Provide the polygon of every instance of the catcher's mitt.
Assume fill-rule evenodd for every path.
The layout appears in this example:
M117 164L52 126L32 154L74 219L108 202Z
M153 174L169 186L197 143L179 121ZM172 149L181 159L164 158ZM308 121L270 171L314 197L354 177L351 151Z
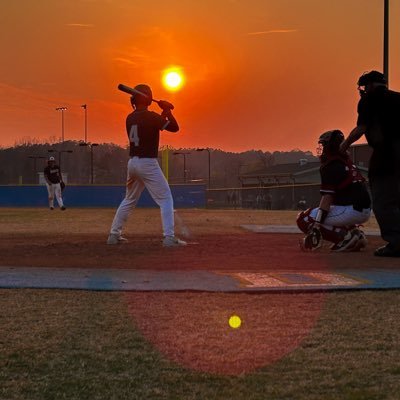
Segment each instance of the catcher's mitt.
M317 227L313 227L309 232L304 238L300 240L299 244L302 251L314 251L318 249L322 246L322 236L320 231Z
M60 183L61 191L63 191L64 190L66 186L64 182L62 180Z

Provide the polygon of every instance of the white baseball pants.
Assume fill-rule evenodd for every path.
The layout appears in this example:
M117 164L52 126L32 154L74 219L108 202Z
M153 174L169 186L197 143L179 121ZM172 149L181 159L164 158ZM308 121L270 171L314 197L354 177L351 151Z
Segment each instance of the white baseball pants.
M345 227L362 224L366 222L370 217L371 213L371 209L365 209L361 211L362 212L353 209L353 206L346 206L334 205L331 206L327 216L324 221L325 222L321 225L327 228L336 227ZM310 213L311 218L315 219L319 208L314 208Z
M160 167L156 158L146 158L132 157L128 163L128 172L126 194L124 199L117 210L112 224L110 233L120 236L122 232L122 229L128 218L131 211L135 208L144 189L146 187L154 201L160 207L163 231L164 236L174 236L174 222L173 201L171 191L168 183Z
M59 207L63 207L63 203L62 194L60 183L54 183L50 185L47 182L46 184L48 192L49 206L50 207L54 208L54 197L56 198L58 203Z

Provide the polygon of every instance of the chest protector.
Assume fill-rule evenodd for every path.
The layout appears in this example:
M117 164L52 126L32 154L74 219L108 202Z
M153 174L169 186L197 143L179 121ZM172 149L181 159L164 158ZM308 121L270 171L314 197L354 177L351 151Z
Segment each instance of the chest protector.
M365 179L355 165L350 157L339 155L329 155L321 166L321 169L328 165L330 163L337 160L345 165L346 174L346 178L338 185L337 184L336 190L341 190L354 183L361 183L365 182Z

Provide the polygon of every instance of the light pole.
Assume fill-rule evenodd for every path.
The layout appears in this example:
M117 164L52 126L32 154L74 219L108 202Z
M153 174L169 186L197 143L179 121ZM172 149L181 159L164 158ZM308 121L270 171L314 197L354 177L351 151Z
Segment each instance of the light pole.
M34 160L34 176L36 179L37 165L37 159L46 159L46 157L42 156L29 156L27 157Z
M84 142L87 143L87 104L82 104L84 105L80 105L82 106L80 107L84 109L85 117L85 137Z
M64 142L64 111L68 110L67 109L67 107L58 107L54 110L59 111L61 111L61 115L62 119L61 117L62 129L62 142Z
M55 152L58 153L59 163L60 171L61 169L61 160L62 162L61 155L63 153L73 153L73 150L59 150L49 149L48 152L51 153Z
M79 146L86 146L90 148L90 164L91 184L94 184L94 170L93 165L94 167L93 158L93 147L95 147L99 145L98 143L82 142L84 143L79 143Z
M208 188L211 188L211 154L210 149L206 148L198 148L200 149L196 149L196 151L207 151L208 153Z
M183 155L184 163L184 182L185 184L187 180L186 176L187 178L186 161L186 155L191 153L187 152L175 152L172 154L177 155Z
M384 52L383 59L383 66L384 74L386 78L387 82L388 85L389 83L389 0L384 0L384 41L383 48Z

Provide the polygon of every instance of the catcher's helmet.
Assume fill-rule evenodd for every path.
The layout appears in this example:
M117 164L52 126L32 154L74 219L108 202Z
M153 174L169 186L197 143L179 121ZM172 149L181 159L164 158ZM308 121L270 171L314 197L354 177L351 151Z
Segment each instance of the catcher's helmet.
M387 84L387 81L385 75L380 72L373 70L372 71L366 72L361 76L360 77L358 81L358 86L365 86L371 83L376 83Z
M144 103L148 105L150 105L152 101L152 91L150 87L148 85L144 84L139 84L133 88L139 92L131 96L131 103L135 105L139 102Z
M322 150L321 155L328 154L335 154L339 153L339 148L344 139L344 134L339 130L332 130L324 133L319 137L318 144L322 146Z

